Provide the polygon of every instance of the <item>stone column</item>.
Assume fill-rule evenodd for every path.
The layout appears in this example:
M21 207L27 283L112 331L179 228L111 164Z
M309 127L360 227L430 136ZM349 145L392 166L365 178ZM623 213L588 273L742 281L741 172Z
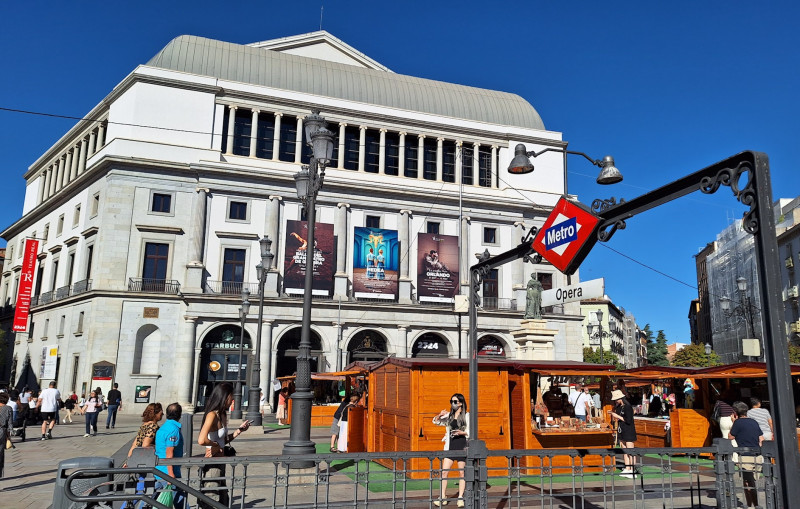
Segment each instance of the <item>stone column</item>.
M437 137L437 145L436 168L436 172L435 181L443 181L443 144L444 138L441 137Z
M367 126L359 126L359 142L358 165L358 172L365 172L365 142Z
M101 121L98 127L97 144L96 151L99 151L105 144L105 124Z
M70 178L73 156L72 151L68 151L66 155L63 178L63 186L65 186L70 182Z
M282 113L275 113L274 128L273 146L272 157L273 160L279 160L280 141L281 123Z
M342 371L343 365L344 365L343 350L341 342L343 335L343 331L345 324L344 322L333 322L333 324L336 328L336 338L335 347L336 360L333 367L334 367L335 371Z
M345 149L345 140L347 123L340 123L339 126L338 151L338 169L344 169Z
M87 149L87 158L93 156L96 151L96 134L95 130L92 130L89 137L89 143Z
M174 359L177 360L175 367L183 371L177 379L183 380L183 390L180 398L180 402L183 407L183 411L190 414L194 413L194 387L197 381L197 377L194 372L195 357L196 333L197 323L198 317L194 316L184 315L184 324L182 337L178 344L174 353Z
M495 145L491 145L491 168L490 185L487 187L492 187L492 188L496 187L497 179L497 150L499 148Z
M379 150L379 174L385 174L386 139L385 141L387 129L380 129Z
M406 140L406 132L399 132L399 149L398 172L398 176L404 176L405 172L405 162Z
M300 164L302 160L303 138L303 118L298 115L296 126L295 155L295 161L293 162Z
M473 146L473 186L479 186L480 178L480 161L479 156L480 144L476 142Z
M86 165L88 144L85 138L80 141L80 152L78 170L78 176L82 175L86 169Z
M281 223L280 216L280 208L282 197L275 195L270 195L267 207L267 211L265 220L266 230L265 234L273 241L271 247L271 252L275 255L272 261L273 265L267 273L267 279L265 285L265 297L279 297L279 275L276 269L278 265L279 261L278 255L280 246L280 241L279 237L280 233L279 227Z
M274 392L271 385L272 375L275 368L274 363L270 362L272 357L272 349L273 329L274 321L270 319L264 319L262 322L262 341L259 361L261 365L260 378L260 387L266 397L272 412L272 396Z
M185 285L182 289L183 293L203 293L202 281L205 268L203 258L203 252L206 220L207 198L210 189L197 187L194 199L194 214L193 212L194 222L191 226L188 248L188 262L186 266L186 278Z
M404 304L409 304L412 302L411 297L411 287L412 281L409 275L410 234L409 236L410 224L410 217L412 213L410 210L400 210L401 217L398 226L399 245L400 250L399 254L400 258L399 293L399 303Z
M468 216L463 216L461 219L461 244L460 249L461 253L460 260L460 268L459 268L461 283L461 295L470 295L469 280L469 268L471 264L470 256L469 252L470 238L469 234L471 218Z
M516 310L524 312L526 307L526 287L525 264L522 258L512 261L512 293L516 301ZM526 228L523 222L519 221L514 223L512 245L519 243L525 234Z
M226 149L225 155L232 155L233 153L235 123L235 121L237 106L229 106L229 114L228 129Z
M250 142L249 153L249 157L254 158L256 157L257 140L258 124L258 118L260 111L254 108L252 111L251 129Z
M45 171L41 172L38 178L39 187L38 192L37 205L43 202L45 198L45 190L47 177L47 173L45 169Z
M462 185L463 160L463 143L460 139L456 143L455 171L455 183Z
M72 165L69 173L70 175L69 180L72 181L78 176L78 172L80 145L76 144L72 149Z
M63 179L64 162L60 156L55 165L55 178L54 187L56 192L60 190L62 186L61 187L62 177Z
M57 180L57 163L54 163L50 168L50 177L49 192L50 196L54 195L56 191L57 187L56 188Z
M423 180L424 168L424 147L425 135L420 134L418 138L418 148L417 171L417 179Z
M346 203L338 203L336 211L334 227L334 233L336 240L336 270L335 274L334 299L339 297L346 301L348 294L348 276L346 268L346 260L347 246L349 237L348 218L348 210L350 205Z
M406 358L410 357L410 347L408 343L408 327L404 325L400 325L398 328L398 341L399 353L401 353L402 357Z

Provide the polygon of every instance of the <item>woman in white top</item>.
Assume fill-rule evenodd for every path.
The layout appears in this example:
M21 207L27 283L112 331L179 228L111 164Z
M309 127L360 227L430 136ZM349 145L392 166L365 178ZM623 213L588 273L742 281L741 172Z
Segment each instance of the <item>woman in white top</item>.
M456 393L450 398L451 410L443 410L432 419L434 424L448 427L442 440L445 444L444 450L449 451L462 450L466 448L469 437L469 416L465 398L461 393ZM442 460L442 476L440 500L433 501L434 505L438 507L448 504L445 493L447 485L447 476L454 462L457 462L458 471L460 475L457 507L464 507L463 496L466 484L463 475L463 470L465 466L465 460L456 460L446 457Z
M237 430L229 434L227 429L228 419L227 412L233 401L233 386L226 382L216 386L206 403L203 424L198 437L198 444L206 447L205 458L226 456L225 446L249 428L250 421L244 421ZM202 482L202 490L206 496L224 505L229 505L229 496L225 481L225 464L210 464L203 467L203 477L216 479ZM209 506L199 501L197 506L202 509Z

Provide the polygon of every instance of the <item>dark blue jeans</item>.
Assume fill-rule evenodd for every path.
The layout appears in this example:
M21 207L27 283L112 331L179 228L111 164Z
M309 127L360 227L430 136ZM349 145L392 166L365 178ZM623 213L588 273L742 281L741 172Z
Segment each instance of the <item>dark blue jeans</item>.
M85 417L86 428L85 434L96 434L97 430L97 424L98 416L99 412L86 412ZM94 428L94 431L91 429Z
M120 405L113 404L109 404L107 409L108 415L106 425L107 429L110 426L114 427L116 419L117 411Z

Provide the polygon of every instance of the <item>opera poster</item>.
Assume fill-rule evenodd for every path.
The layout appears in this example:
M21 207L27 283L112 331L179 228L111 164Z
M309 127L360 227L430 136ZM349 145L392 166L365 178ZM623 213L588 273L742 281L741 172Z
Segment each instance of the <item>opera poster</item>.
M305 270L308 232L307 221L287 220L286 226L284 272L284 291L288 294L302 295L304 291ZM333 288L333 274L335 267L334 233L332 224L317 223L315 229L313 268L313 278L312 295L330 295Z
M417 288L419 301L452 302L459 289L459 275L458 268L459 254L458 237L454 236L426 233L420 233L418 237Z
M353 284L355 298L371 298L393 300L397 298L398 288L399 242L397 230L360 227L355 227L354 232L353 271Z

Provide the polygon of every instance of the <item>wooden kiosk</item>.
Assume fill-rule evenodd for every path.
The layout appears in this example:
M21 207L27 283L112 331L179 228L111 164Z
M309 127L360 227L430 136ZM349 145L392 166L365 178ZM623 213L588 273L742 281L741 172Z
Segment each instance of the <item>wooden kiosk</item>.
M331 389L325 386L333 382L344 382L345 395L349 397L350 393L350 387L357 387L359 379L365 380L367 372L366 368L352 368L341 372L321 373L312 373L311 377L313 398L312 402L311 427L330 426L333 421L333 416L343 398L336 393L330 393ZM277 378L283 387L290 387L290 395L296 376L291 376ZM292 401L290 397L287 403L287 424L291 424L292 410Z
M469 380L468 361L464 359L432 358L400 358L390 357L372 367L369 376L369 397L367 422L368 452L409 451L442 451L445 428L432 424L433 417L448 407L449 398L455 393L462 393L469 402ZM479 408L480 414L478 436L490 450L523 449L609 447L613 445L612 432L606 428L593 431L539 430L533 425L531 399L536 393L539 375L586 376L607 376L610 366L568 361L519 361L500 359L480 359L478 364ZM407 467L411 478L427 478L432 467L426 459L412 459ZM486 465L496 473L509 465L504 457L489 457ZM533 458L522 458L520 466L543 466ZM585 457L583 465L601 465L600 458ZM568 458L554 458L552 466L567 466Z

